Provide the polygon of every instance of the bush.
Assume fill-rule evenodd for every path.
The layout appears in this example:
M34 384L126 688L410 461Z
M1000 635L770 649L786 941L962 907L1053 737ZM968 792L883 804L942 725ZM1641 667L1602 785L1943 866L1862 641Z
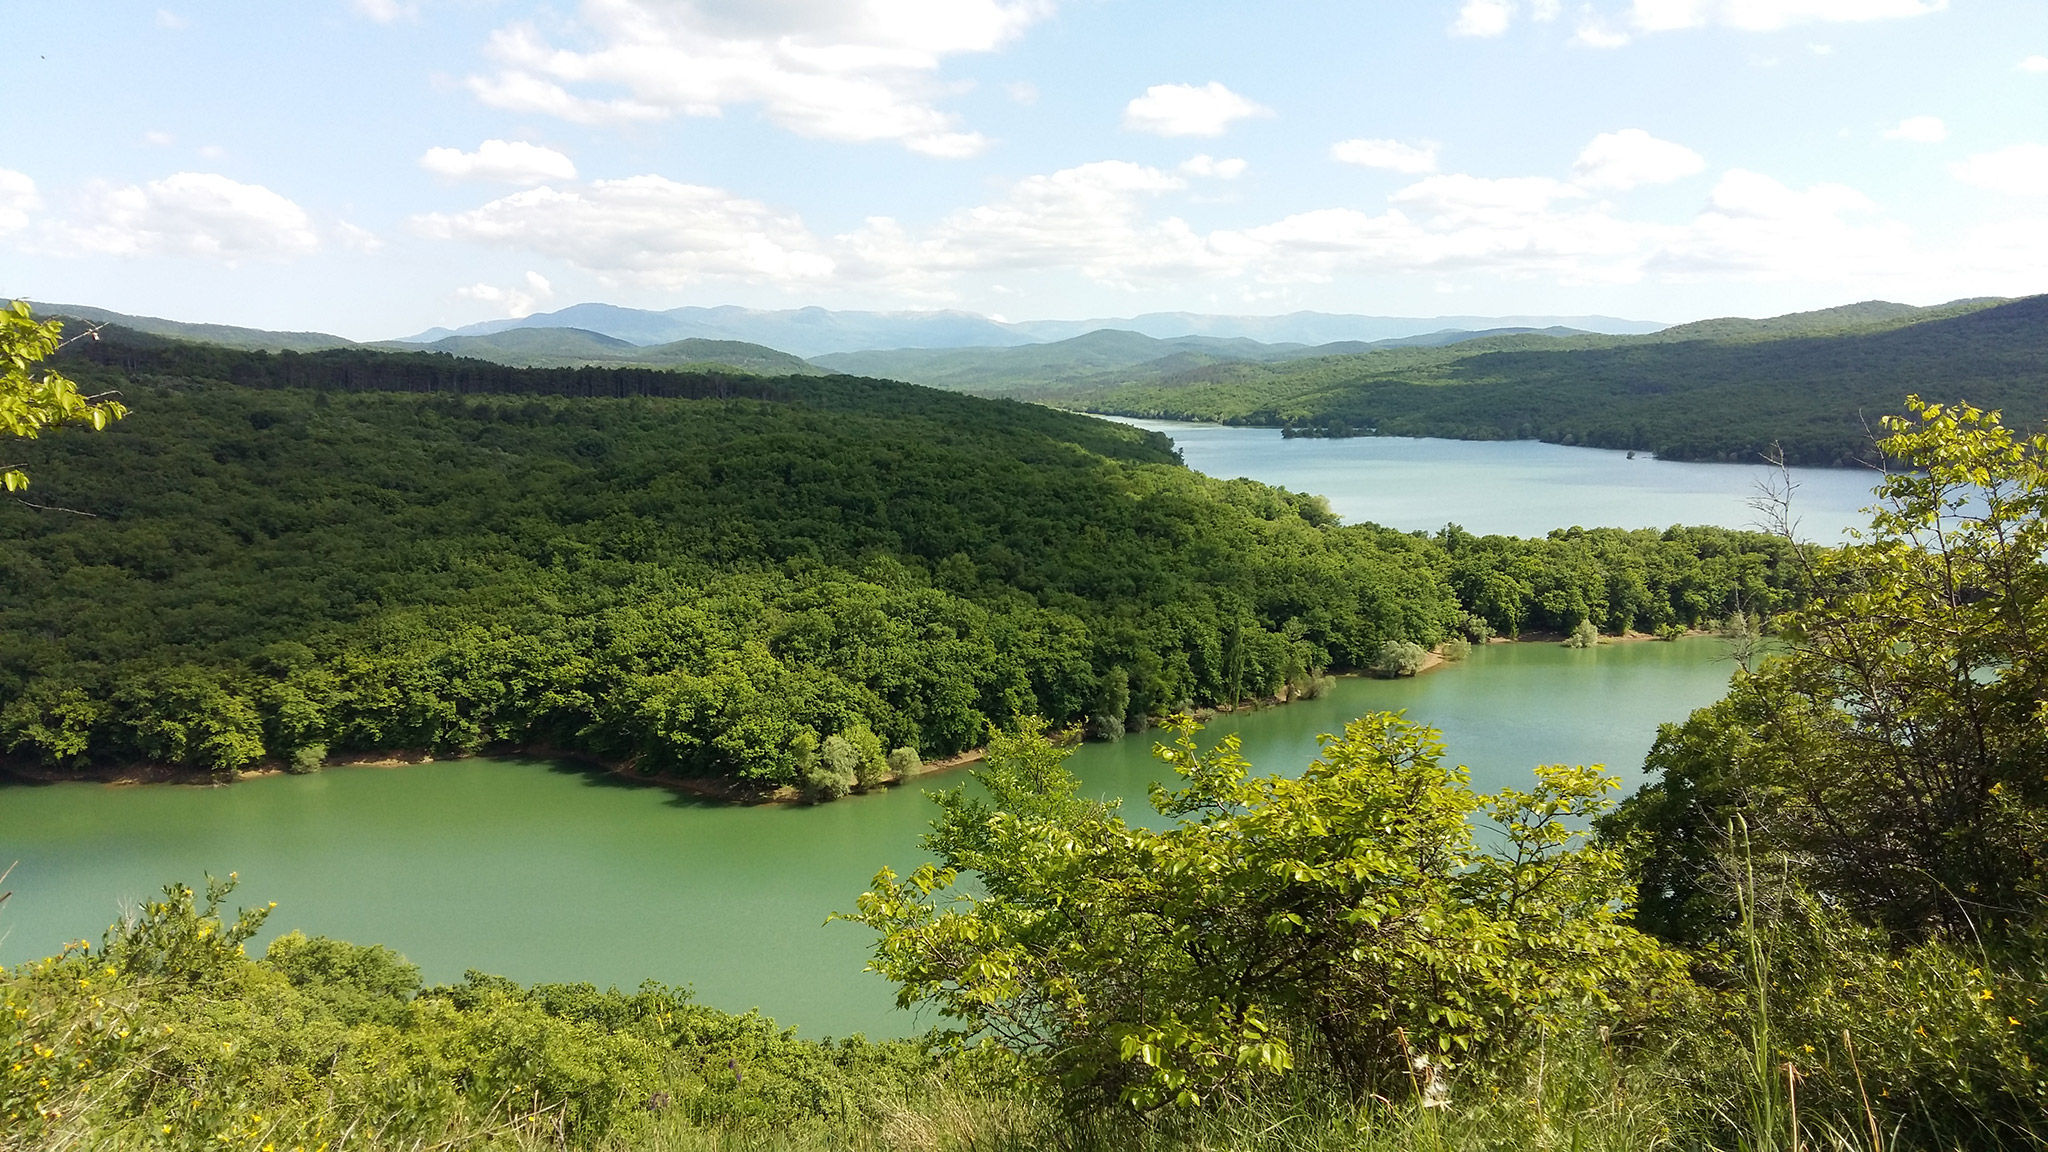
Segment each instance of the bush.
M422 988L419 969L383 946L360 946L324 937L308 938L296 930L274 940L267 949L262 964L286 977L295 988L324 1005L327 1011L346 1024L372 1022L393 1025L403 1022L406 1007Z
M1608 782L1592 769L1539 767L1533 791L1473 795L1462 769L1444 765L1436 732L1382 712L1351 722L1299 779L1252 775L1232 736L1202 753L1189 720L1163 756L1183 778L1179 790L1154 789L1153 805L1169 822L1159 831L1126 823L1110 805L1084 799L1059 750L1037 730L996 738L977 778L991 800L949 792L926 847L940 859L903 881L883 871L855 917L878 931L874 967L899 984L905 1004L924 1003L1043 1061L1077 1106L1122 1100L1142 1107L1240 1098L1295 1070L1339 1082L1356 1097L1410 1095L1413 1053L1439 1068L1506 1065L1546 1037L1596 1021L1625 1024L1640 992L1678 982L1676 956L1625 924L1627 885L1619 852L1576 846L1574 828L1602 809ZM1480 843L1473 826L1482 820L1505 834Z
M1370 669L1373 674L1385 678L1412 676L1418 673L1427 660L1428 651L1419 644L1408 641L1389 641L1382 644L1378 657Z
M1467 639L1474 643L1485 643L1495 635L1495 630L1490 622L1483 616L1476 613L1468 613L1463 620L1461 627Z
M825 738L818 754L804 766L801 787L807 800L813 803L825 802L846 796L857 783L860 759L850 742L839 734Z
M852 767L856 786L863 791L879 786L886 779L889 769L882 742L866 724L855 723L843 731L842 736L854 753L855 761Z
M320 771L328 755L328 746L319 742L300 746L292 751L286 761L286 771L296 774L306 774Z
M898 782L906 782L923 772L924 766L916 749L908 746L895 749L888 754L887 761L888 770Z
M1591 620L1581 620L1563 642L1564 646L1577 649L1589 649L1595 647L1601 642L1599 632Z
M1682 624L1670 623L1657 627L1655 634L1659 640L1670 642L1682 639L1686 634L1686 629Z
M632 994L581 984L531 986L472 971L460 985L419 990L416 968L386 949L287 934L257 963L238 951L262 910L227 921L220 905L232 885L211 883L203 906L180 885L110 932L101 949L82 946L0 976L0 1147L38 1152L67 1148L262 1149L542 1148L611 1149L648 1146L667 1129L712 1129L678 1147L722 1147L721 1133L749 1146L852 1147L906 1107L901 1085L958 1085L969 1092L1006 1073L995 1054L968 1053L944 1062L915 1042L809 1042L755 1014L734 1016L693 1003L688 992L649 983Z
M1471 655L1472 647L1470 642L1462 638L1452 638L1441 645L1439 650L1442 657L1447 661L1456 662L1466 660Z

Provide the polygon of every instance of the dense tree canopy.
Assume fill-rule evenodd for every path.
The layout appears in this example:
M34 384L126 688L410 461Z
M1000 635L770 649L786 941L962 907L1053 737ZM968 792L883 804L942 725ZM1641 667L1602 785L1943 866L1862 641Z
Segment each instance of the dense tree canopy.
M1713 530L1560 533L1550 541L1427 537L1336 523L1319 500L1245 481L1217 482L1183 468L1160 436L1046 408L845 377L743 378L625 370L519 370L431 355L255 353L116 337L72 365L77 376L128 394L139 415L103 436L38 441L34 467L76 517L1 508L0 740L14 755L56 766L147 760L225 772L267 761L312 765L340 751L546 746L673 772L798 786L830 736L866 730L886 749L948 755L1023 714L1092 721L1103 734L1140 727L1182 705L1281 693L1319 669L1369 666L1389 641L1429 644L1468 630L1568 629L1587 617L1609 631L1719 618L1732 603L1786 595L1790 571L1768 538Z
M1776 338L1728 338L1709 323L1672 336L1555 341L1524 337L1421 352L1330 357L1271 365L1224 364L1061 401L1103 412L1283 427L1298 435L1391 435L1486 439L1520 439L1653 452L1670 459L1756 461L1775 445L1794 464L1837 465L1875 459L1870 430L1881 415L1901 412L1900 397L1939 386L1938 401L1964 399L2005 409L2016 422L2048 418L2039 383L2048 366L2048 297L2037 296L1995 306L1938 311L1900 328L1816 334L1798 331Z

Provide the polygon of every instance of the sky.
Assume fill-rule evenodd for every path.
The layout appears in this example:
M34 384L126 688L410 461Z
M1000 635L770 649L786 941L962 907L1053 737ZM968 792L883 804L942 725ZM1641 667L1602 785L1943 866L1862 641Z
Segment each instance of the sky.
M1115 316L1165 310L1267 315L1305 309L1385 315L1608 315L1673 322L1719 315L1767 315L1879 297L1913 303L2048 291L2048 4L2033 0L856 0L333 0L77 4L0 0L0 294L166 317L379 339L595 300L646 308L730 304L765 308L966 309L1013 320Z

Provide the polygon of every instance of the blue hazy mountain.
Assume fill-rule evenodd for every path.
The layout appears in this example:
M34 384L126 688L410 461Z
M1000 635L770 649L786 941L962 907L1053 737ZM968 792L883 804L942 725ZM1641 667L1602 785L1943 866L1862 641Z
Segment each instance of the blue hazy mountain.
M425 332L405 339L406 343L432 343L453 336L488 335L519 328L576 328L639 344L664 344L685 339L731 340L757 344L809 358L835 353L923 348L987 348L1058 342L1108 328L1161 339L1195 336L1311 346L1347 341L1374 342L1456 332L1562 328L1601 334L1644 334L1664 328L1663 324L1598 316L1546 316L1405 318L1302 312L1281 316L1248 316L1163 312L1127 318L1010 322L961 311L838 311L815 307L785 310L761 310L736 307L687 307L657 311L588 302L552 312Z

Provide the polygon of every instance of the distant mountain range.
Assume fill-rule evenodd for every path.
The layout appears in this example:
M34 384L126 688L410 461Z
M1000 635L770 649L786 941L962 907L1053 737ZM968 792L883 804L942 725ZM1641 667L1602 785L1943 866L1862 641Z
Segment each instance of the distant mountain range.
M450 336L430 343L384 342L369 346L404 351L438 351L519 367L570 367L588 365L691 368L730 368L763 375L824 375L830 372L796 356L757 344L728 340L689 338L656 345L637 344L592 331L574 328L517 328L491 334Z
M576 328L647 346L691 338L733 340L763 345L805 357L874 350L1006 347L1061 341L1107 328L1163 339L1199 336L1277 344L1320 345L1343 341L1377 342L1454 331L1563 328L1603 334L1642 334L1661 330L1664 324L1604 317L1471 317L1404 318L1298 312L1282 316L1211 315L1176 312L1091 320L1006 322L964 311L836 311L819 308L758 310L735 307L690 307L653 311L590 303L521 318L489 321L452 330L437 327L403 342L428 345L453 336L489 335L521 328Z
M1586 317L1573 324L1502 324L1481 318L1373 339L1275 340L1223 333L1382 332L1446 322L1351 316L1234 317L1164 314L1114 321L1007 324L971 314L685 309L659 313L594 304L417 340L361 344L319 332L278 332L132 316L78 305L38 305L39 314L114 325L107 342L182 343L308 355L307 372L341 361L381 362L380 351L427 374L475 372L478 359L515 368L693 369L674 378L729 380L705 369L785 379L793 374L881 377L1104 414L1279 427L1294 436L1390 435L1517 439L1643 450L1673 459L1754 461L1775 443L1794 464L1849 464L1869 454L1869 428L1909 393L2000 408L2015 426L2033 427L2048 416L2048 296L2020 299L1972 298L1927 308L1876 300L1771 318L1718 318L1627 334L1577 325L1626 323ZM978 344L817 352L808 360L763 342L777 338L802 349L859 339L892 342L920 338ZM1206 325L1212 332L1159 335L1124 327L1072 328L1135 322L1163 331ZM559 326L566 317L614 329Z
M838 372L891 379L986 395L1003 395L1053 401L1065 393L1102 389L1143 380L1156 380L1209 365L1236 363L1269 363L1308 358L1370 353L1397 348L1442 347L1470 341L1513 335L1559 338L1588 334L1564 327L1452 330L1371 342L1345 341L1324 344L1264 343L1243 337L1185 336L1162 338L1109 327L1059 341L1013 346L954 348L911 348L826 354L811 358L810 363Z
M1099 377L1103 386L1012 393L1105 414L1279 427L1294 436L1386 435L1529 440L1651 452L1670 459L1758 462L1776 445L1792 464L1847 465L1870 459L1879 417L1900 412L1908 393L1939 403L1962 401L2003 411L2008 425L2032 431L2048 416L2048 296L2019 299L1975 298L1924 308L1877 301L1759 320L1726 318L1678 326L1645 336L1486 337L1435 348L1384 349L1369 355L1308 356L1199 365L1178 371L1155 371L1153 364Z

